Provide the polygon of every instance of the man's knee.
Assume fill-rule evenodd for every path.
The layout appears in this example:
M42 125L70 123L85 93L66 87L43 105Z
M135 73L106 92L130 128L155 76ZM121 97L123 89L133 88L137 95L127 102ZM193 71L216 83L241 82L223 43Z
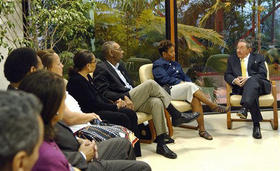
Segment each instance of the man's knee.
M131 145L129 141L125 138L114 138L116 139L116 143L121 144L128 146L130 146Z
M137 166L138 164L137 168L140 168L137 170L146 171L151 171L151 167L149 166L150 165L145 162L141 161L137 161Z
M255 107L256 107L255 104L257 99L250 97L242 97L242 102L241 100L242 106L243 106L250 109L250 108Z
M260 85L259 86L259 82L258 79L254 77L250 77L250 79L249 77L244 86L244 89L248 88L251 89L258 89Z
M152 106L152 108L163 108L164 106L162 100L159 98L153 98L150 102Z
M151 79L147 80L142 84L146 84L147 86L154 87L159 87L159 84L155 81Z

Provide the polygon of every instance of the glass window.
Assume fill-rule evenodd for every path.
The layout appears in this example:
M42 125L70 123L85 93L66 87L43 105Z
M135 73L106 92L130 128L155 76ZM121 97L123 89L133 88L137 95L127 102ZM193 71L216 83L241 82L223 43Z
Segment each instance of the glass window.
M254 43L254 51L258 52L264 55L269 67L270 77L277 82L277 89L279 95L280 75L279 59L280 57L280 29L278 29L280 24L280 16L279 3L275 0L262 0L260 4L257 0L248 1L242 0L235 1L223 0L218 1L208 0L192 0L188 1L181 1L177 2L178 13L178 29L179 49L178 60L183 67L196 83L202 86L204 91L208 92L209 96L215 98L218 103L226 103L225 84L223 77L226 67L227 56L236 52L236 42L241 38L250 38ZM257 23L260 23L259 28ZM225 44L220 41L223 40Z
M95 15L95 45L96 49L95 53L97 57L102 57L101 51L101 47L104 42L112 40L119 44L124 52L123 62L125 63L127 69L134 81L135 85L139 84L138 71L140 66L147 63L150 63L159 57L156 45L156 43L165 38L165 4L163 0L158 1L145 1L141 0L129 1L111 1L100 0L96 5Z

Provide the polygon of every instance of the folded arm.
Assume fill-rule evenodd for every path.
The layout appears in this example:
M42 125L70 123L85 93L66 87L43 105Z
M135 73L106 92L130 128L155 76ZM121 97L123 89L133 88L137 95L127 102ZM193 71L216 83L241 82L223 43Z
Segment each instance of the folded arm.
M179 79L174 77L170 77L167 72L162 65L158 65L154 64L152 70L155 81L159 83L160 85L164 85L168 84L171 85L175 85L181 82L182 80Z

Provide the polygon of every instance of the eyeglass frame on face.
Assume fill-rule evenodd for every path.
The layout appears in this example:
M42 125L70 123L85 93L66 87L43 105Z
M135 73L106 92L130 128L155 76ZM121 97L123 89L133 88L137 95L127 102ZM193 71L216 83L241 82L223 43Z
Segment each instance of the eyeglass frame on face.
M122 52L123 51L121 47L117 48L112 49L114 50L118 50L116 51Z
M97 63L97 62L96 58L95 60L90 62L92 64L93 63Z

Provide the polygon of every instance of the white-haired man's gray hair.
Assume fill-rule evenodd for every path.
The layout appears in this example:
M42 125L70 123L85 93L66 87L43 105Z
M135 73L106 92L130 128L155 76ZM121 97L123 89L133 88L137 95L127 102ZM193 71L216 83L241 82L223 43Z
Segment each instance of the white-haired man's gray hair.
M109 51L115 48L114 47L113 45L117 42L113 41L108 41L104 43L103 42L102 48L102 52L104 59L107 59L109 56Z
M28 155L32 153L36 144L38 143L40 131L39 128L38 117L42 109L42 106L38 98L31 94L19 91L0 91L0 153L0 170L7 166L13 159L14 156L20 151L25 151Z

